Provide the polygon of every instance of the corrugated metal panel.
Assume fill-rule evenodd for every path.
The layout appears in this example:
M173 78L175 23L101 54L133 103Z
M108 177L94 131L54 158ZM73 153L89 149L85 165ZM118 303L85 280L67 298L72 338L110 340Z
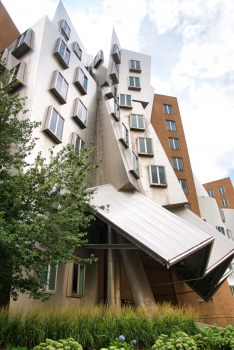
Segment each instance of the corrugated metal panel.
M209 224L204 221L197 216L189 210L185 208L177 209L170 210L179 217L185 220L201 230L202 230L215 238L213 247L206 274L208 274L221 263L225 260L229 258L234 255L234 242L229 239Z
M147 198L136 191L120 192L111 184L97 187L96 192L93 196L92 204L97 206L106 205L110 205L109 211L98 209L98 214L107 222L133 242L141 249L151 251L161 261L169 266L183 259L187 256L204 247L212 244L213 238L208 234L198 228L175 215Z

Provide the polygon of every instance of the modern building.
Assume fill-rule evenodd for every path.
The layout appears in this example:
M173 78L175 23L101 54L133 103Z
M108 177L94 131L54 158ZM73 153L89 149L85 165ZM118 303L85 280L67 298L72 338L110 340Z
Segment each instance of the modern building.
M48 266L46 292L53 295L43 305L47 307L53 305L77 305L104 301L111 305L130 303L149 308L157 302L169 301L176 305L191 302L199 311L201 319L209 323L217 322L221 325L234 322L229 316L234 310L234 301L226 280L232 272L228 268L234 256L234 242L199 217L199 202L195 195L195 188L185 140L182 133L174 134L173 120L179 126L179 113L177 102L172 108L171 98L165 99L155 94L150 84L151 57L122 48L114 30L110 44L110 52L104 53L101 49L94 58L87 53L61 1L52 21L46 16L25 32L3 51L2 58L6 57L7 67L11 72L9 84L17 79L18 83L13 92L27 97L28 117L33 121L42 121L42 126L33 132L38 139L32 158L40 151L49 159L49 148L53 145L58 152L64 144L70 143L78 150L91 140L98 147L93 160L104 159L93 175L90 186L97 189L92 203L97 206L109 204L109 212L98 208L96 221L90 226L87 246L74 250L77 257L87 257L92 253L98 257L98 262L88 265L79 262L55 267ZM165 111L162 119L168 134L172 160L168 158L154 123L157 108ZM20 296L17 302L10 300L10 307L21 305L32 307L41 302L29 299L26 294ZM176 174L182 170L181 165L185 167L184 174L178 179L186 181L188 192L186 196L184 183L178 181ZM222 318L217 319L217 314L222 308ZM211 299L214 295L218 295L217 302ZM198 301L198 296L203 300L202 305ZM193 212L187 209L189 203ZM177 149L178 141L181 152Z

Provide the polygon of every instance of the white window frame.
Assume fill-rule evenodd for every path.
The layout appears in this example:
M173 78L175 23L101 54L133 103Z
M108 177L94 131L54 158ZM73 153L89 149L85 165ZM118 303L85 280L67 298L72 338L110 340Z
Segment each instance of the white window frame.
M119 70L116 64L116 63L113 62L111 71L110 75L111 79L112 80L114 84L119 84Z
M139 159L137 155L136 156L135 152L132 151L132 169L131 171L138 180L140 177L139 161ZM137 163L137 167L136 165Z
M225 235L225 232L224 227L222 227L216 226L216 229L221 233L224 235Z
M62 143L62 141L64 126L65 120L57 110L52 106L50 106L48 110L48 113L45 126L44 131L52 137L57 144ZM55 132L50 128L51 124L52 115L53 113L53 109L58 115L58 117L56 121ZM56 132L57 132L59 117L63 120L62 131L61 138L58 136Z
M229 205L228 202L227 198L225 198L221 199L222 208L223 207L227 207Z
M60 101L63 105L64 104L67 102L67 97L68 93L69 85L65 78L63 76L59 71L60 70L56 70L54 73L54 76L51 88L51 90ZM63 78L62 83L60 91L58 89L57 84L59 76L59 75ZM66 97L61 94L61 92L63 88L64 83L68 84L67 85Z
M111 81L111 92L114 98L117 99L117 95L118 97L117 92L117 88L115 84Z
M174 114L173 111L172 105L164 104L163 105L163 110L165 114L169 114L172 115ZM171 107L172 111L172 113L170 113L170 111L169 107Z
M150 186L154 186L167 187L167 182L165 168L164 166L153 165L149 165L149 170L150 182ZM152 174L152 167L156 167L157 175L159 183L158 181L158 183L154 182L153 183ZM160 182L160 179L159 168L163 168L164 170L165 184Z
M121 123L121 136L120 141L123 143L126 148L129 148L129 131L127 127L126 127L124 123Z
M138 143L138 155L153 156L154 156L154 153L153 142L152 138L149 138L139 137L137 141ZM143 139L144 140L144 144L146 152L141 152L140 149L140 139ZM147 145L146 140L151 140L151 143L152 153L148 153L147 150Z
M130 115L130 129L139 130L144 131L145 129L145 122L144 117L143 115L131 114ZM132 123L132 117L133 115L136 116L136 122L137 126L133 126ZM139 121L138 117L142 117L143 121L143 125L142 129L140 126L139 128Z
M111 113L111 114L117 122L120 120L120 108L118 104L115 99L112 99L113 103L113 109Z
M82 128L86 128L87 127L88 115L88 110L87 108L81 100L82 99L78 98L75 100L75 104L73 116L74 118L79 124ZM82 117L81 119L79 115L80 105L82 108ZM83 115L85 110L86 110L86 120L84 121Z
M129 84L128 88L134 90L141 90L141 88L140 77L129 76L128 80ZM130 78L132 78L134 83L134 85L131 85L130 82ZM139 79L139 86L136 85L136 79Z
M141 69L141 65L139 60L134 60L130 59L129 62L129 70L135 72L139 72L139 74L142 70ZM136 68L136 62L139 62L140 66L140 68ZM134 62L134 67L131 66L131 62Z
M226 228L227 237L233 241L233 238L231 230L227 229Z
M49 285L50 275L51 265L49 264L48 263L47 268L46 275L47 273L46 279L46 283L44 285L45 292L54 293L56 292L57 279L57 275L58 267L56 264L55 270L56 268L55 276L54 287L53 291L52 289L49 289ZM42 279L43 275L42 277L41 275L41 281Z
M79 60L81 60L82 56L82 50L79 44L77 43L79 42L74 42L73 45L73 52L75 53ZM80 56L79 54L80 51ZM78 50L77 48L78 46Z
M120 94L119 97L119 106L121 107L128 108L132 108L132 100L131 95L125 94ZM126 102L127 104L127 98L126 96L130 96L131 100L131 105L127 105ZM121 96L125 96L124 98L124 103L126 104L121 104Z
M184 171L183 159L179 157L172 157L172 162L173 170L182 171ZM183 169L179 169L179 164L178 159L181 159L182 163L182 165ZM176 159L177 169L174 168L173 159Z
M171 131L176 132L177 130L176 126L176 122L171 120L166 120L166 127L168 131ZM170 124L170 129L168 129L167 124L168 126L167 122L171 123ZM176 130L173 130L172 123L174 123L175 129Z
M116 64L120 64L121 62L121 53L117 44L114 44L113 47L112 55Z
M55 53L54 53L62 65L65 69L69 68L69 65L71 56L71 52L62 38L58 38L58 40L56 46ZM65 47L63 55L62 55L60 50L61 48L62 42L65 46ZM66 53L67 52L69 52L69 57L68 62L65 61Z
M224 186L219 186L221 187L218 187L219 194L221 195L226 193L225 190Z
M78 151L79 154L82 148L83 150L85 146L85 143L77 133L75 133L75 136L74 149ZM76 147L77 138L79 138L79 147Z
M74 297L84 297L85 293L85 286L86 270L86 266L82 264L77 263L73 263L72 266L72 271L71 288L71 296ZM77 293L73 293L73 289L74 271L74 265L78 265L77 280L77 284L76 289L77 287ZM84 269L83 280L83 293L81 294L79 294L80 274L80 269L81 265Z
M170 149L175 150L180 150L179 138L178 140L178 138L174 138L170 137L168 138L169 142ZM176 144L175 140L179 141L178 142L178 148L176 148ZM172 147L171 149L171 145L170 140L172 140L173 149Z
M67 42L69 40L70 36L71 30L67 23L65 19L64 18L61 22L61 25L60 32ZM64 28L64 27L65 23L66 25L69 30L68 34L67 32Z
M88 88L88 78L84 71L81 67L78 67L76 72L75 83L79 89L82 94L85 95L87 94ZM85 83L85 78L87 80L86 89L85 89L84 85L85 87L84 81Z
M213 189L209 189L211 190L207 190L207 192L209 196L210 197L214 197L214 193Z
M188 190L187 183L186 179L178 179L179 182L182 188L184 193L187 194L188 194ZM182 183L183 180L185 182L186 192L184 189Z
M16 43L14 48L13 51L17 49L19 46L25 42L25 40L28 30L27 30L19 36L16 40Z

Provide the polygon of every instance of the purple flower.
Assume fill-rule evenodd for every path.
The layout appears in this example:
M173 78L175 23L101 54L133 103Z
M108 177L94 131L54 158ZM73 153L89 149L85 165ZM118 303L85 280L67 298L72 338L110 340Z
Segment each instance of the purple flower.
M120 335L119 338L120 341L125 341L125 337L122 335Z
M137 342L138 341L134 340L131 342L135 345Z

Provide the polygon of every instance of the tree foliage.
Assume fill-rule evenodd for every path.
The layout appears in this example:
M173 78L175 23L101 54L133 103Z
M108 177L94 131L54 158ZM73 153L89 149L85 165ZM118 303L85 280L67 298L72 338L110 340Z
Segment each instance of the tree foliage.
M41 123L33 122L26 118L25 99L16 94L12 94L7 86L9 71L1 77L0 94L0 291L7 293L11 292L13 299L17 299L19 293L27 293L35 299L48 297L42 291L44 284L40 279L46 265L50 264L51 266L62 265L74 260L74 250L85 243L86 230L94 216L94 208L89 204L94 191L87 188L91 172L99 165L92 165L91 159L94 148L89 146L77 153L70 144L63 147L56 155L54 149L50 149L50 158L49 163L39 152L33 164L27 162L28 157L35 146L36 139L32 137L33 131ZM87 261L91 263L94 258L92 255Z

